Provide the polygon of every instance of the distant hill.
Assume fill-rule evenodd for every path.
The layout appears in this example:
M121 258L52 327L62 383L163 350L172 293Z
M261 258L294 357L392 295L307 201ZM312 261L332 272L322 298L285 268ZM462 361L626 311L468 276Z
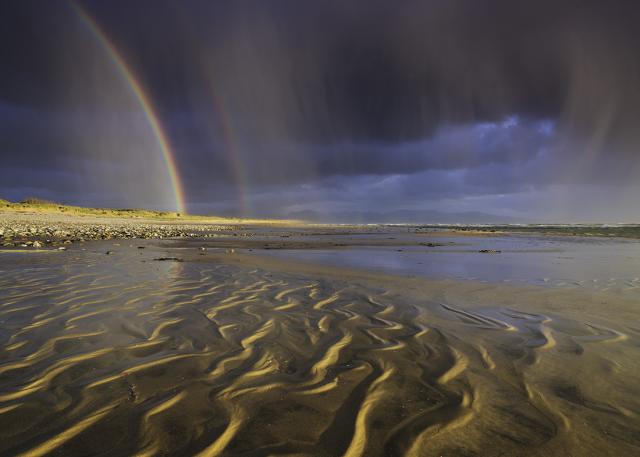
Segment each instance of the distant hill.
M357 212L321 212L309 210L291 212L287 214L287 218L316 222L337 223L405 223L428 224L502 224L525 223L522 219L479 212L447 212L432 210L413 210L401 209L388 212L361 211Z

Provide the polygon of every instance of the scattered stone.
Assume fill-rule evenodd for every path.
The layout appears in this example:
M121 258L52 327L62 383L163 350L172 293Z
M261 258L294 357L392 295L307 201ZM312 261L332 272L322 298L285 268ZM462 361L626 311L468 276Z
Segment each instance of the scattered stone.
M111 255L115 253L112 251L106 251L105 255L106 254L107 255Z
M420 243L420 245L430 247L434 247L441 246L441 245L431 242L428 242L424 243Z
M487 253L492 254L501 253L501 251L500 250L488 249L478 250L479 253Z
M174 257L161 257L159 258L155 258L152 260L159 261L168 261L183 262L183 259L178 258Z
M111 223L105 222L81 222L77 221L67 222L50 222L43 220L16 219L14 220L0 221L0 239L6 241L14 239L18 242L18 246L34 239L41 241L48 240L68 244L87 240L130 239L141 239L190 238L211 238L220 236L220 232L236 231L241 227L232 225L190 224L171 224L163 225L151 222L142 224L136 221Z
M131 383L127 381L128 396L129 400L129 401L134 402L137 400L138 396L137 392L134 385Z
M61 246L57 248L60 251L66 251L67 249L66 247L62 246Z

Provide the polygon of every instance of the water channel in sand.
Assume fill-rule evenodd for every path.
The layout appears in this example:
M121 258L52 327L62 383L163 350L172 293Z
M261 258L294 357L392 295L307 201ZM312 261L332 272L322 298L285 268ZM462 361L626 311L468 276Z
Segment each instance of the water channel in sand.
M438 245L430 247L418 244L391 246L350 246L344 249L282 249L256 252L269 255L346 267L365 268L387 273L443 279L468 279L495 282L519 282L523 283L586 287L597 289L619 288L625 290L640 290L640 240L511 235L510 236L449 238L441 237L435 239ZM500 251L496 253L480 253L479 250ZM395 239L403 240L403 234L394 234ZM406 239L413 239L415 235L406 235Z

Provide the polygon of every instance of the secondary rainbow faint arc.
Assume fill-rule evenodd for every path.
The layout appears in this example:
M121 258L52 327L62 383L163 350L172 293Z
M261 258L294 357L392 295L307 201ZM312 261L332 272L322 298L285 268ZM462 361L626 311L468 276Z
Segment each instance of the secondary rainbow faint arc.
M128 65L117 49L97 23L82 7L74 2L70 3L83 22L87 25L114 63L120 73L127 82L142 109L162 153L170 180L175 200L176 210L181 213L186 213L186 207L183 187L174 156L167 137L163 130L159 119L148 96L143 89L133 71Z
M222 138L236 183L236 187L238 198L239 207L242 217L251 213L251 206L249 198L249 182L246 170L240 156L240 151L237 146L231 120L220 97L216 96L216 91L212 81L210 88L210 92L213 103L213 108L217 119L221 128Z

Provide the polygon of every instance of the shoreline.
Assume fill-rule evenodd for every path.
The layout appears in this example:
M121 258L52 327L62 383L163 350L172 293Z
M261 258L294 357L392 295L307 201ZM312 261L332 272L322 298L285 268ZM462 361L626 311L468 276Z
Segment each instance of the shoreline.
M283 246L292 245L285 238L290 238L292 233L300 235L354 235L377 234L387 231L397 233L403 232L410 233L418 237L433 238L434 241L425 240L426 244L438 245L437 238L483 238L529 236L615 240L640 240L640 226L630 225L604 227L597 225L588 226L583 224L561 227L552 225L520 226L489 225L485 226L465 225L460 226L419 224L334 224L287 220L226 218L201 216L180 216L175 214L140 210L107 210L58 206L61 208L71 208L78 212L61 210L56 206L43 210L33 206L9 210L0 206L0 247L29 247L35 241L56 245L62 242L77 242L86 240L115 239L215 238L220 234L236 232L240 236L251 238L258 232L268 229L274 231L281 230L279 244Z

